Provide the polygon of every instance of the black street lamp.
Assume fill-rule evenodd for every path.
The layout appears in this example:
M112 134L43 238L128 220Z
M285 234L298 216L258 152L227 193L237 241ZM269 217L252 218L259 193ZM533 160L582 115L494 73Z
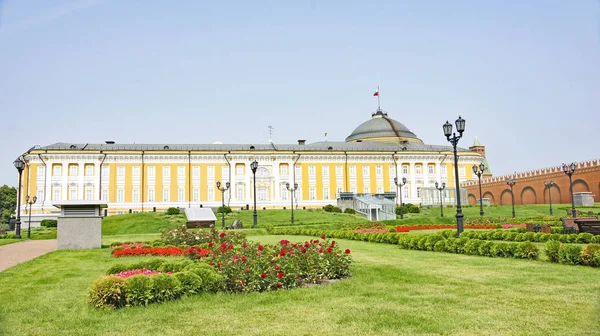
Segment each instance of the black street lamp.
M483 206L482 191L481 178L483 174L485 169L485 165L481 162L479 166L475 165L473 165L473 171L478 177L479 184L480 202L480 216L484 216Z
M576 169L576 164L574 163L569 164L571 165L567 165L563 163L562 165L562 169L565 174L568 175L570 182L570 192L571 196L572 210L573 218L576 218L576 211L574 201L573 189L572 182L572 176L574 173Z
M401 183L398 183L398 178L396 177L394 177L394 182L397 188L396 189L396 194L400 196L400 216L402 220L403 218L403 209L402 196L402 192L401 188L407 183L407 181L406 177L403 177ZM398 192L398 190L400 187L400 192Z
M462 137L463 133L465 129L465 120L460 117L455 121L456 128L459 134L458 135L452 131L453 127L448 121L443 125L444 134L449 142L452 144L454 153L455 182L456 188L456 194L457 210L456 214L457 230L457 236L458 238L463 231L463 222L464 216L462 212L461 202L460 197L460 188L458 166L457 144Z
M20 215L21 193L21 189L22 173L25 166L25 162L22 157L17 158L13 163L19 174L18 188L17 207L17 216L15 224L15 239L21 239L21 222Z
M549 198L550 210L550 216L554 215L553 214L552 204L551 195L551 189L555 184L553 181L547 182L545 180L544 184L546 188L547 189L548 189Z
M257 220L256 203L257 199L256 190L256 172L258 167L258 163L255 159L251 164L251 170L253 174L253 186L254 194L253 192L254 203L253 222L253 226L251 227L256 228L257 226Z
M515 177L513 177L512 180L510 178L506 178L506 182L510 187L511 192L512 208L512 217L514 218L516 217L515 213L514 202L514 198L513 187L516 183L517 181Z
M442 182L441 187L439 186L438 182L435 182L435 186L438 191L439 189L440 199L440 205L441 217L444 217L443 210L443 194L442 192L445 188L445 182Z
M28 194L26 197L26 201L29 206L29 210L28 217L29 215L28 222L28 233L27 238L30 239L31 237L31 233L30 235L31 229L31 212L32 204L36 203L37 199L37 197L35 196L33 197L31 203L30 201L30 197Z
M290 184L288 183L286 183L286 189L290 191L291 197L291 223L294 224L294 211L293 213L294 207L294 203L293 201L294 197L294 193L298 188L298 184L296 183L294 183L294 188L291 188L290 190Z
M225 227L225 211L224 196L224 192L228 190L230 187L230 182L226 182L225 187L221 187L221 182L219 181L217 181L216 186L217 184L217 188L222 192L222 210L221 208L222 216L222 228L224 231Z

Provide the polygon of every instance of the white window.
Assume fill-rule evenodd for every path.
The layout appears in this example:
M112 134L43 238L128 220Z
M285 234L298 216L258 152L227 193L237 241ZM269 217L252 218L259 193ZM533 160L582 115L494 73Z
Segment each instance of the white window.
M208 172L207 174L209 178L214 178L215 173L214 166L208 166Z
M329 177L329 166L323 166L322 169L322 173L323 177Z
M45 166L38 166L37 169L37 174L39 180L41 177L45 175Z
M147 170L148 175L148 178L155 178L156 174L155 166L148 166L148 172Z
M389 174L391 178L396 177L396 167L395 165L393 166L389 166Z
M53 168L54 172L53 170L53 176L61 176L62 174L62 166L60 165L54 165Z
M193 188L192 195L192 199L193 197L192 201L194 202L198 202L199 200L199 192L200 194L199 188Z
M316 167L314 166L309 166L308 169L308 173L310 177L311 175L311 177L316 175Z
M185 179L185 166L178 166L178 179Z
M132 202L135 203L139 203L140 199L139 195L139 191L138 189L134 189L132 192Z
M117 192L117 202L119 203L123 203L124 201L124 190L122 189L118 189Z
M343 175L343 166L336 166L336 176L338 177L342 177Z
M370 194L370 187L366 186L362 189L364 189L364 193L366 194Z
M101 193L101 197L102 201L107 202L108 202L108 189L102 189Z
M283 175L288 175L288 165L284 165L286 164L280 166L280 174Z
M314 187L310 187L309 190L309 200L315 200L316 198L316 189Z
M103 166L102 169L102 177L104 178L108 178L110 174L110 167L108 166Z
M376 176L378 177L382 176L382 166L376 166Z
M408 175L408 167L407 165L403 165L402 168L402 173L406 175L407 173Z
M193 166L192 169L192 173L194 178L199 178L200 176L200 167L198 166Z
M341 187L337 187L336 194L336 199L338 199L339 198L341 193L343 192L343 188Z
M53 187L53 196L52 200L56 201L57 200L61 200L61 187Z
M350 167L350 171L349 175L352 177L355 177L356 175L356 166L352 165Z
M118 166L117 169L117 176L122 177L126 176L125 175L125 167L123 166Z
M85 175L88 176L93 176L94 174L94 166L90 165L86 165L85 168Z
M283 184L280 186L281 192L282 200L287 200L288 198L288 194L289 192L286 187L285 184Z
M239 164L237 165L236 166L236 175L240 175L241 176L245 175L244 172L244 167L245 169L244 165Z
M133 166L132 169L132 176L135 177L140 177L140 167L138 166Z
M303 188L299 187L295 190L294 195L294 199L298 200L302 200L302 189Z
M434 167L433 165L429 165L428 168L428 173L431 175L435 173Z
M221 177L224 182L229 180L229 166L222 166L222 170L221 175L223 177Z
M417 198L421 198L421 187L417 187L416 190L417 194Z
M416 165L415 168L415 173L418 175L422 174L422 169L421 165Z
M72 176L77 176L78 174L78 166L76 165L70 165L69 168L69 175Z
M267 201L267 189L265 188L260 188L258 189L257 190L257 200L260 201Z
M464 166L459 166L459 175L461 178L466 176L466 170Z
M323 198L324 200L328 200L330 199L329 190L330 192L329 187L324 187L323 190Z
M163 179L170 179L170 177L171 167L169 166L163 166Z
M124 211L122 210L117 210L116 213L118 215L123 215L124 213Z
M409 198L410 196L409 187L405 185L406 186L402 187L403 191L403 197L405 198Z
M368 166L364 166L362 167L363 171L363 177L369 177L370 175L370 167Z
M147 192L148 194L147 196L148 202L155 202L155 190L153 188L149 188Z
M69 200L76 200L77 198L77 188L75 187L70 187L69 190Z
M209 187L208 190L208 201L214 201L215 197L214 193L214 189L211 187Z
M382 194L383 192L383 188L382 186L378 186L377 188L377 192L378 194Z
M169 188L163 188L163 190L162 195L163 193L162 201L165 202L169 202L170 200L170 192Z
M40 189L37 190L37 199L39 202L43 202L45 200L44 197L44 190L40 188Z
M87 187L85 190L85 200L92 200L93 198L93 191L91 187Z
M185 189L183 188L179 188L178 191L178 202L184 202L185 200Z
M244 190L243 186L238 186L237 189L237 200L244 200Z
M351 193L356 193L356 187L351 187L350 190Z

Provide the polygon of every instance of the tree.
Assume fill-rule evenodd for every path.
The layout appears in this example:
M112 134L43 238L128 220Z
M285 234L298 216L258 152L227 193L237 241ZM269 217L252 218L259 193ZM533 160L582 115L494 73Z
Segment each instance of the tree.
M15 211L16 207L17 195L17 191L15 187L10 187L6 185L0 186L0 223L7 223L9 219Z

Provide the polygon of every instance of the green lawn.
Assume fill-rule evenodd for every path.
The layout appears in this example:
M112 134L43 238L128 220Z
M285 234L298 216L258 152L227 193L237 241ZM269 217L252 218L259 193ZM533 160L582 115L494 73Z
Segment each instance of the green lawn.
M368 221L365 218L358 215L353 215L341 213L331 213L320 210L308 209L310 210L294 210L294 225L305 225L359 223L364 223ZM291 225L291 210L257 210L257 214L258 228L266 225L281 226ZM243 211L234 211L226 216L226 225L230 225L235 220L241 220L245 227L251 227L253 223L253 210L245 210ZM217 214L217 226L221 228L221 216Z
M6 245L19 242L24 241L23 239L0 239L0 246Z
M598 335L600 319L600 269L523 260L478 257L443 253L403 250L393 245L337 240L342 248L350 248L354 257L353 277L333 284L287 291L260 293L203 295L163 304L112 311L98 311L86 305L86 291L92 281L104 273L110 265L121 262L134 262L141 259L114 259L107 250L57 251L14 267L0 273L0 335L193 335L387 335L410 334L491 335L519 334L546 335ZM299 241L310 237L254 236L253 240L271 244L283 238Z
M102 229L102 235L109 235L132 234L159 233L168 229L177 227L185 224L186 220L184 214L176 215L166 215L166 213L158 213L149 212L145 213L129 214L109 216L103 218Z

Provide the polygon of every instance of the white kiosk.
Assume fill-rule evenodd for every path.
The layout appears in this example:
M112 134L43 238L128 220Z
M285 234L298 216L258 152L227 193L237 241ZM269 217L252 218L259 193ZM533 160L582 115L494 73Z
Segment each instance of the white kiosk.
M86 249L101 248L102 228L102 222L101 209L107 207L106 202L95 200L74 200L70 201L61 201L52 205L61 209L61 214L57 220L57 250L68 249Z

